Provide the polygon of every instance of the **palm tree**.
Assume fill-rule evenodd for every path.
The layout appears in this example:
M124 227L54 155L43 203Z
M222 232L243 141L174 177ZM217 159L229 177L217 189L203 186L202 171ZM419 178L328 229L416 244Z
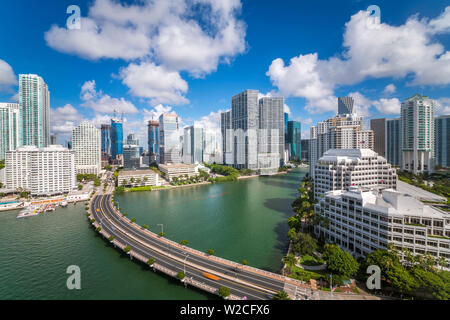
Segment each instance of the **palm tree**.
M289 296L285 291L281 290L282 291L278 291L277 294L274 295L272 299L275 300L291 300Z
M188 243L188 241L186 240L181 240L180 243L182 246L186 246Z
M290 275L292 271L292 267L297 264L297 259L293 254L289 254L284 257L283 258L282 260L285 265L287 265L289 272Z

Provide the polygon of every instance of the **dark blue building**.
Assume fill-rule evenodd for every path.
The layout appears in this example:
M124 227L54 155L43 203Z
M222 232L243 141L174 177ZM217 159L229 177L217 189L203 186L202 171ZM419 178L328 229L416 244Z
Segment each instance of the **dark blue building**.
M122 155L123 153L123 125L121 120L117 119L111 119L111 154L114 159L118 156L116 155Z

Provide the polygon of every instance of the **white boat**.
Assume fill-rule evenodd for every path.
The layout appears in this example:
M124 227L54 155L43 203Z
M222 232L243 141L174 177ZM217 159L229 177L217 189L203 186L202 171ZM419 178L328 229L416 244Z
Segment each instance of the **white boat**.
M35 216L39 215L39 208L35 206L30 206L26 208L25 208L19 212L19 213L16 218L22 218L26 217Z
M67 207L68 203L67 201L62 201L61 203L61 207Z

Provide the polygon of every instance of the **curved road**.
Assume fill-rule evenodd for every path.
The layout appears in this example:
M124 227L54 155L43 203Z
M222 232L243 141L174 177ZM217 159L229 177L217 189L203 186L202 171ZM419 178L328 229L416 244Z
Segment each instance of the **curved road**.
M131 251L147 258L153 257L156 263L178 273L185 270L186 278L191 278L212 287L217 289L222 286L229 288L231 293L236 296L254 300L269 299L278 291L285 290L285 282L278 275L242 266L230 261L214 258L180 245L176 245L172 242L160 237L125 218L113 207L110 194L96 195L92 198L90 205L91 213L104 231L115 236L115 240L131 247ZM203 272L212 273L220 278L216 282L203 276Z

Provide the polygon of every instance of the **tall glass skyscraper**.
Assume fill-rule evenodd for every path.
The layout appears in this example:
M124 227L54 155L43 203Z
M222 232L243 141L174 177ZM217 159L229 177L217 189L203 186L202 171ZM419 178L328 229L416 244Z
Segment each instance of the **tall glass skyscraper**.
M183 149L183 162L188 164L201 163L203 162L203 128L194 125L184 128Z
M40 76L32 74L19 74L19 101L21 120L21 145L33 145L39 148L46 147L50 141L50 95L47 84L44 81Z
M287 132L288 130L287 138L288 136L288 142L287 142L290 146L290 151L291 159L293 160L300 161L301 157L301 123L297 121L289 121L288 123L288 127Z
M436 165L443 167L450 167L450 115L446 115L444 116L440 116L435 119L435 133L436 131L435 140L435 147L436 161Z
M101 150L103 154L111 155L111 125L107 124L102 124L101 127Z
M154 161L159 162L159 141L160 137L159 126L159 122L154 120L149 120L148 123L148 148L150 160L150 163Z
M391 165L400 166L401 164L401 158L402 154L401 149L401 132L402 134L401 125L401 121L399 117L395 119L386 119L385 126L385 155L386 159Z
M16 150L20 145L20 112L19 105L14 103L0 103L0 160L5 159L6 151Z
M113 158L115 158L119 155L123 155L123 127L122 120L114 118L112 119L111 120L111 154Z
M160 131L160 161L162 164L173 163L181 163L181 148L179 127L178 116L175 114L163 114L159 117Z

